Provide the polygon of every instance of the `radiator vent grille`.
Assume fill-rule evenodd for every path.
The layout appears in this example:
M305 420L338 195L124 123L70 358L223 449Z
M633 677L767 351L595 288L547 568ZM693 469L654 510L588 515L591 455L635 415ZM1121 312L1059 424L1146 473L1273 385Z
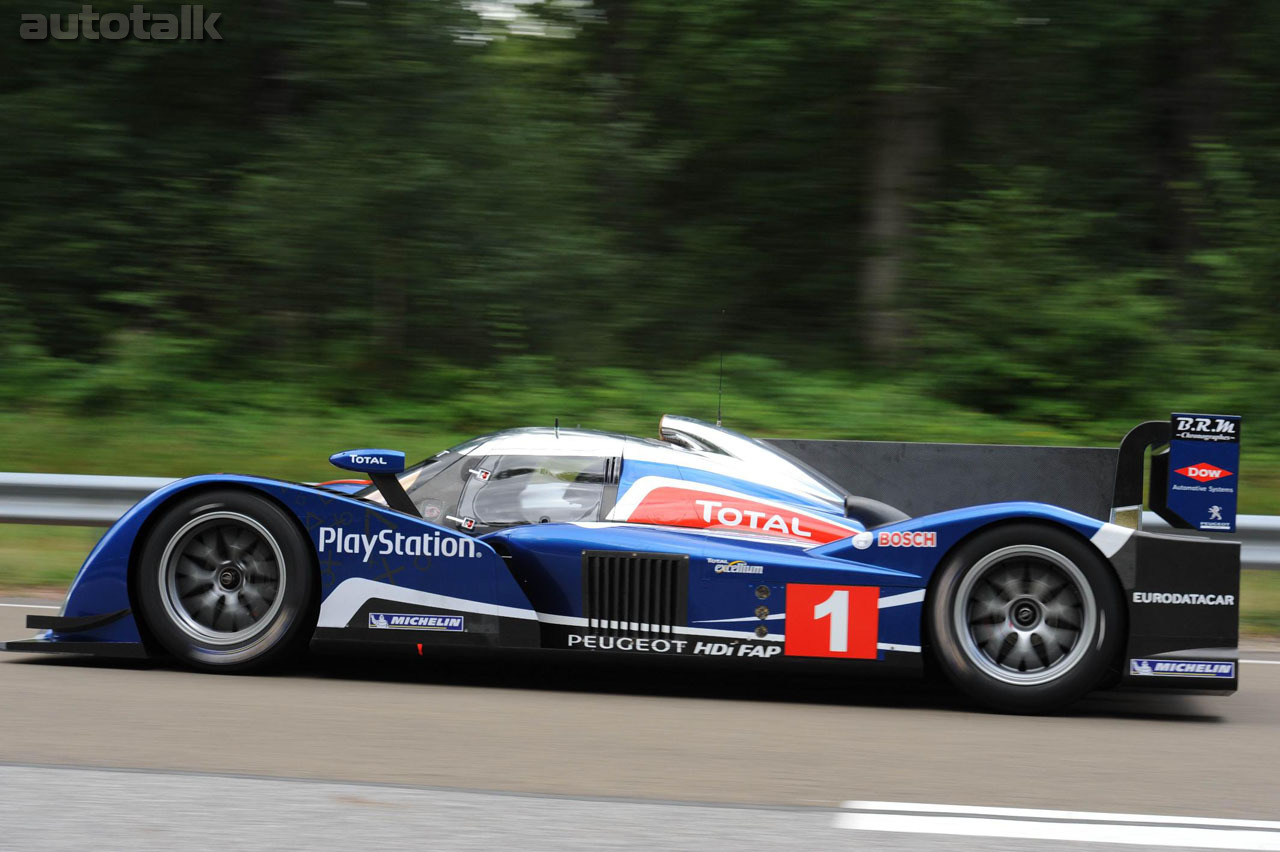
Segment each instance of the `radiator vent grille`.
M679 554L641 553L609 551L583 551L583 613L588 622L588 629L596 634L610 636L671 636L674 627L687 625L688 612L688 555Z

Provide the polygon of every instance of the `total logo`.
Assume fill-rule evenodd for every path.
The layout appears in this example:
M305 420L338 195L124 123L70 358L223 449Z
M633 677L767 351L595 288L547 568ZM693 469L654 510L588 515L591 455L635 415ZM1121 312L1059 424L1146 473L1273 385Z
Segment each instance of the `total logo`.
M383 456L373 456L353 455L349 458L353 464L361 464L385 466L388 464Z
M1199 482L1207 482L1234 475L1233 473L1208 463L1200 463L1177 469L1175 472L1188 477Z
M842 519L726 489L658 476L645 476L633 483L621 496L608 516L608 520L692 528L782 538L805 544L823 544L847 538L859 531Z
M780 514L758 511L727 505L720 501L704 500L699 499L694 501L702 510L702 520L709 524L714 522L723 527L745 527L749 529L807 538L812 538L812 532L802 528L800 517L792 515L789 522Z

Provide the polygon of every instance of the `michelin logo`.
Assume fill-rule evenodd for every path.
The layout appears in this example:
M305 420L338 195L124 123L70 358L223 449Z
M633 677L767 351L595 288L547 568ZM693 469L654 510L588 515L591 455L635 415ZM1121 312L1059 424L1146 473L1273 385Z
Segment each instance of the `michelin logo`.
M433 531L408 536L396 531L385 529L376 534L348 533L342 527L319 527L318 538L318 549L320 553L352 554L361 556L364 562L368 562L375 555L478 558L482 555L474 540Z
M368 617L368 628L383 629L402 629L465 632L464 616L452 615L370 613Z
M1169 676L1219 678L1231 679L1235 677L1235 662L1225 662L1132 659L1130 663L1130 674L1136 676Z

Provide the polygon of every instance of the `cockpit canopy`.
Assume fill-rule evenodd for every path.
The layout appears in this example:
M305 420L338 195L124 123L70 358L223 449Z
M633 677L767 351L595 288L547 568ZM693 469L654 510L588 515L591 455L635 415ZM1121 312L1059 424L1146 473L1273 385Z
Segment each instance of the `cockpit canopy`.
M686 480L766 488L783 499L842 517L846 494L838 485L782 452L741 434L691 418L666 415L660 420L660 440L636 438L614 433L552 427L517 428L480 437L444 451L402 472L398 480L419 513L428 521L477 533L518 525L602 520L617 500L625 464L667 467ZM358 496L386 504L376 489L370 488Z

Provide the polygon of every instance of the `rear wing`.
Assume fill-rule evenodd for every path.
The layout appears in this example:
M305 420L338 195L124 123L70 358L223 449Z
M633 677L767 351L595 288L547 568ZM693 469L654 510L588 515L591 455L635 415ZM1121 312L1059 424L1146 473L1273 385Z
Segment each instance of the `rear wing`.
M1233 415L1203 415L1174 413L1167 421L1148 421L1132 429L1122 441L1118 455L1111 522L1136 529L1140 528L1143 505L1144 469L1147 449L1151 449L1149 487L1146 504L1172 527L1210 532L1235 532L1239 489L1241 417Z
M840 440L770 439L764 442L815 470L847 493L881 502L913 517L985 503L1022 500L1056 505L1100 520L1140 528L1144 501L1174 527L1209 531L1234 532L1238 489L1240 417L1174 414L1167 420L1144 422L1130 431L1118 448L990 445ZM1149 494L1146 461L1148 449L1152 451Z

